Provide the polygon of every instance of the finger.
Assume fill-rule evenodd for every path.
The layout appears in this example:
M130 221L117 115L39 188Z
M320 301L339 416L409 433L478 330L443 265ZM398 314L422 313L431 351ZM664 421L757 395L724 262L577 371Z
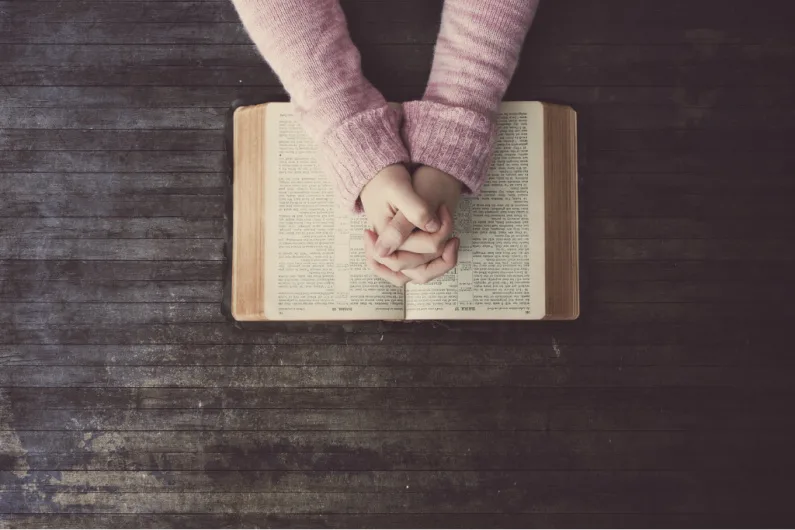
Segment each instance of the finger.
M441 253L422 254L398 250L385 257L375 257L376 261L386 266L393 271L401 271L405 269L411 269L427 263L438 257Z
M396 272L377 262L374 257L374 253L376 236L375 233L369 230L364 230L364 240L366 260L369 268L378 276L396 286L401 287L409 281L409 278L404 275L400 272Z
M403 214L410 223L421 230L432 233L438 231L441 226L440 220L438 219L434 210L424 199L417 194L409 181L405 186L401 186L394 194L392 200L390 201L397 211Z
M415 227L405 216L402 211L398 211L389 223L383 229L379 231L379 236L375 244L375 256L384 257L393 253L409 236L414 231Z
M430 233L422 231L416 231L410 234L397 249L422 254L440 254L447 240L453 232L454 228L453 218L447 206L443 204L439 209L439 215L441 223L440 229L434 233Z
M455 267L457 263L458 253L460 242L457 238L452 238L445 246L441 256L426 264L415 268L402 271L413 283L423 284L442 276Z

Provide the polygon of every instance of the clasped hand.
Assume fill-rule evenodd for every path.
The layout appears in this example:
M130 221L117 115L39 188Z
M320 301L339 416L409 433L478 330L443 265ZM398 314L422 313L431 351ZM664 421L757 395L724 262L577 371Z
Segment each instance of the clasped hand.
M420 166L411 176L404 165L396 164L384 168L363 188L360 197L365 214L375 230L366 230L364 236L365 251L368 265L378 276L398 286L404 285L408 282L425 283L441 276L456 266L460 241L450 237L453 231L453 217L461 192L461 184L453 177L439 170L426 166Z

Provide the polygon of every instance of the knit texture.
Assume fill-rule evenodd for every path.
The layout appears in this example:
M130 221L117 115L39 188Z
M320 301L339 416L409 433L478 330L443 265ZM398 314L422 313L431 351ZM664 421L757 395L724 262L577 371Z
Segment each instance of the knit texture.
M465 193L477 195L486 181L493 154L497 131L496 121L498 109L517 66L524 39L536 11L538 0L446 0L429 81L422 100L404 104L405 118L404 138L413 162L434 167L453 176L465 185Z
M233 0L244 26L262 55L284 86L290 97L295 111L304 128L318 143L324 169L333 179L338 198L347 209L356 211L358 197L364 185L386 166L397 163L408 163L410 159L400 134L401 111L390 108L382 95L362 74L360 55L350 38L344 14L337 0Z
M446 0L429 82L422 100L404 104L405 125L401 130L401 111L390 108L382 95L363 75L359 53L350 39L344 14L337 0L232 0L248 33L289 94L298 118L319 145L325 171L333 178L338 197L349 210L358 210L358 196L367 182L388 165L412 162L431 166L451 174L464 184L468 193L477 194L485 181L490 164L496 135L496 113L517 64L524 37L533 17L538 0Z

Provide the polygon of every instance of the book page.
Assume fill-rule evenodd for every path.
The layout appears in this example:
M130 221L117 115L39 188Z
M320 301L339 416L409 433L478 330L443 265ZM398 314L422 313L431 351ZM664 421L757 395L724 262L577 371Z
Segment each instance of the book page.
M543 108L540 103L518 103L503 103L499 119L499 134L495 154L486 185L478 198L462 198L455 215L455 234L461 238L458 265L444 276L424 285L408 284L406 291L406 319L534 319L543 317L545 312L544 242Z
M375 276L366 265L362 232L367 226L366 218L346 212L336 204L332 183L319 167L316 146L295 118L290 104L276 103L268 105L266 120L266 166L265 273L266 317L270 320L331 320L404 319L404 291Z

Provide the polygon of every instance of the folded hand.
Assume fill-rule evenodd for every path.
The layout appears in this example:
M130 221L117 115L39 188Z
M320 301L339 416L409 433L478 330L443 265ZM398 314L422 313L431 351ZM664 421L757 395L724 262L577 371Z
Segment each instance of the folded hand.
M408 170L402 165L391 165L379 172L362 190L360 197L364 211L377 235L377 241L366 234L365 243L368 265L381 277L397 285L403 285L411 279L407 276L380 263L376 259L392 255L407 239L411 239L414 246L418 249L424 248L431 253L444 244L452 231L452 219L448 217L439 219L436 206L432 207L414 189ZM429 258L423 260L413 259L412 264L427 263ZM415 231L423 237L415 238L408 237Z
M409 281L417 283L425 283L445 274L456 266L459 244L459 240L455 238L448 240L453 230L453 216L461 194L461 184L451 176L432 167L420 166L412 176L413 191L428 210L438 212L440 227L437 231L423 230L414 230L416 223L409 230L401 229L403 224L398 210L389 226L380 231L376 224L376 232L365 231L365 248L369 266L380 276L397 285L402 285ZM392 223L397 225L393 230Z

